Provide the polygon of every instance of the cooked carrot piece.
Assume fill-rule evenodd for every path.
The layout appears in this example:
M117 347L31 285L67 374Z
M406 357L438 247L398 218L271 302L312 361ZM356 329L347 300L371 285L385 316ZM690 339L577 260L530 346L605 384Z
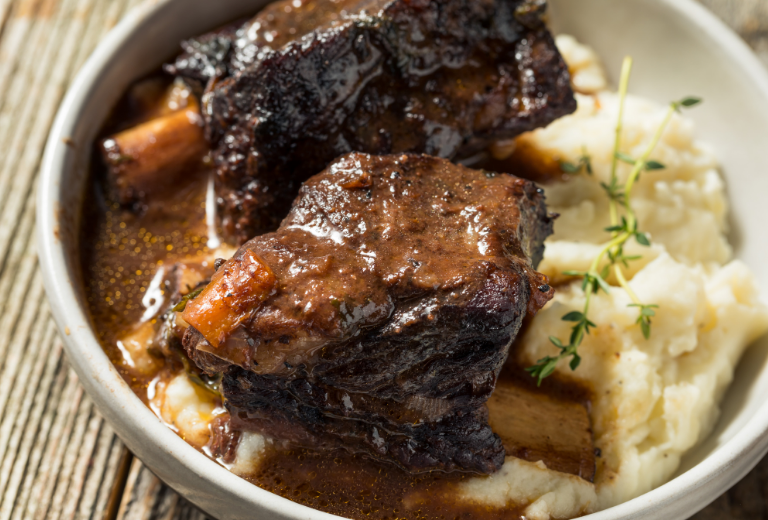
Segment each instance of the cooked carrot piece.
M268 266L256 254L249 250L245 250L244 254L239 258L230 259L215 273L210 283L198 297L188 302L182 315L184 320L198 330L213 347L217 348L238 325L249 316L265 300L273 294L277 279Z

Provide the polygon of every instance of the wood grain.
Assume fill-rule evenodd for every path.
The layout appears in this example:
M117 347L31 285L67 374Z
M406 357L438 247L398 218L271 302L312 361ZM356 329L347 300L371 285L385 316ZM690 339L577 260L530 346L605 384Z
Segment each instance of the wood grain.
M164 484L143 466L140 461L134 459L130 469L117 517L123 520L204 520L206 516Z
M698 0L716 14L732 28L737 31L754 50L764 63L768 66L768 0Z
M0 233L0 408L0 520L50 518L61 519L114 518L121 495L114 496L130 454L97 412L66 361L43 294L34 245L34 186L44 145L52 120L68 84L98 41L135 2L125 0L0 0Z
M69 366L50 315L38 270L34 239L34 189L45 140L63 94L79 68L101 38L138 0L0 0L0 207L0 520L44 519L201 520L208 518L161 482L127 451L110 427L101 418ZM697 520L768 520L768 459L764 461L741 482L693 518ZM699 0L741 34L768 66L768 0Z

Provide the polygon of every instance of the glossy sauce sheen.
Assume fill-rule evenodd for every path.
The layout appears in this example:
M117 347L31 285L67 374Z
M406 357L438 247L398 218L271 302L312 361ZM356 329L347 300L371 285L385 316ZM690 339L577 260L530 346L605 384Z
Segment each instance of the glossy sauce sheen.
M204 235L187 235L177 232L182 221L172 217L158 218L152 212L139 217L107 200L103 184L97 181L89 193L81 236L82 273L89 309L103 347L125 379L143 401L147 402L147 385L157 375L165 379L171 376L169 367L162 367L153 375L140 374L127 364L116 346L116 341L132 329L145 310L142 300L150 287L155 270L186 257L199 258L208 253ZM451 475L439 472L414 476L394 466L347 454L284 449L273 446L257 473L248 478L254 484L292 500L331 513L355 519L433 518L520 519L520 509L514 506L502 509L451 502L449 489L468 475ZM178 204L187 214L202 217L202 192ZM416 507L408 510L408 496ZM97 168L93 175L97 179L101 174Z
M409 154L379 157L353 153L338 159L329 168L305 183L292 209L276 233L265 234L251 240L221 269L237 271L248 254L269 266L279 283L262 307L252 306L255 313L242 327L242 334L216 348L217 355L256 373L272 373L288 365L311 364L306 355L324 346L357 337L370 327L385 326L379 333L394 336L421 322L435 320L444 299L459 305L467 295L481 294L489 277L509 275L522 280L509 297L510 305L520 306L519 312L503 316L508 321L534 315L554 294L543 276L533 270L543 253L542 241L551 231L552 220L548 217L540 192L529 182L509 176L473 170L436 158ZM250 281L231 279L218 291L222 293L250 293ZM507 321L489 327L483 334L506 333ZM430 298L422 307L411 305L420 298Z
M240 280L236 274L249 256L261 259L279 281L274 293L252 306L250 316L222 342L218 330L210 331L209 320L192 309L185 321L204 324L204 330L190 331L184 337L184 348L197 365L213 375L224 372L222 390L235 427L254 431L304 447L344 448L417 472L434 470L494 473L504 462L504 446L488 426L484 404L491 394L510 345L526 315L534 315L554 293L544 277L534 270L552 226L541 192L533 183L511 176L473 170L444 159L414 154L375 156L353 152L342 157L303 184L291 210L276 232L255 237L219 269L234 274L216 278L202 296L218 292L221 302L236 294L251 294L252 278ZM239 320L239 311L214 322L225 323ZM215 367L210 368L208 354L215 354ZM221 359L234 365L221 367Z
M140 374L126 364L115 345L116 340L134 327L146 310L142 302L150 288L155 270L185 258L200 259L209 253L203 228L197 223L204 219L203 195L204 183L200 183L163 210L156 208L138 216L110 201L102 181L103 171L96 167L91 190L87 200L81 238L82 271L88 303L102 344L124 377L146 403L147 385L154 376L170 377L170 367L160 367L155 375ZM521 508L513 504L501 509L455 500L455 485L472 475L435 472L414 476L394 466L347 454L285 449L273 445L258 471L248 479L260 487L310 507L351 518L392 519L397 518L521 519ZM545 382L544 391L574 401L586 401L588 393L571 385L556 384L553 380ZM506 368L502 380L519 378L519 372L506 374ZM179 229L191 229L185 234Z
M140 211L123 205L120 186L114 186L107 181L107 169L101 151L96 146L91 159L91 179L83 206L79 242L82 280L85 296L98 337L105 351L125 379L145 402L147 386L156 374L140 373L117 347L118 340L135 330L141 321L154 321L154 312L168 306L170 295L157 272L167 270L176 262L186 259L201 263L210 253L207 243L205 218L206 212L206 184L212 170L200 161L188 164L181 174L186 180L176 190L164 191L162 198L148 201ZM170 109L167 96L174 91L169 77L156 74L134 84L118 103L102 130L102 137L110 136L150 121L168 117ZM170 105L177 110L185 107ZM166 367L161 367L158 372L166 371Z
M535 0L304 0L278 0L233 34L231 28L200 37L167 71L206 84L205 113L207 135L212 144L224 231L241 243L265 231L274 230L286 212L301 183L341 155L353 151L380 154L414 152L449 158L473 156L498 139L509 139L574 111L576 106L565 65L543 20L546 3Z
M347 518L379 520L410 519L415 520L460 519L493 520L523 520L522 508L511 504L503 508L494 507L456 499L457 485L471 476L464 474L446 474L438 472L415 476L390 465L380 464L359 456L352 456L343 452L320 453L307 450L270 452L257 474L248 480L267 490L308 506Z
M205 262L210 254L206 225L205 188L211 169L202 162L185 166L191 184L146 202L139 212L120 206L117 195L110 190L99 158L94 157L93 180L84 208L81 235L82 276L87 302L102 345L120 372L141 399L148 402L147 390L152 380L167 379L180 369L158 357L151 372L139 371L117 347L117 341L146 319L154 320L147 309L168 307L170 294L157 271L169 269L177 261ZM248 478L256 485L308 506L350 518L392 519L397 518L444 518L521 519L521 508L513 503L501 509L456 500L456 486L472 474L435 472L413 475L392 465L345 453L290 449L275 444L269 450L257 473ZM105 136L151 119L143 108L124 103L107 126ZM278 27L283 33L266 36L254 28L255 40L262 45L271 39L276 45L287 35L306 33L307 27ZM416 287L433 285L432 275L427 269L409 275ZM331 267L318 260L299 266L303 272L327 273ZM351 176L347 189L364 191L369 189L363 176ZM429 266L428 258L416 258L421 253L413 252L408 258L396 259L404 264ZM355 321L375 319L376 308L342 324L342 328L359 326ZM393 218L392 227L419 228L417 218L401 222ZM331 304L336 315L347 303L342 298ZM322 231L322 227L308 222L311 232ZM476 245L483 248L482 237L478 233ZM350 8L358 2L347 0ZM446 208L451 205L447 194Z
M137 373L117 348L117 341L134 329L151 306L167 305L167 289L158 283L157 272L179 260L187 258L202 260L209 253L206 243L205 228L199 224L204 221L204 181L206 172L202 171L200 180L181 192L166 204L151 207L145 214L138 216L109 199L101 182L94 183L89 191L84 208L80 253L85 294L98 337L111 360L141 398L146 401L146 387L152 375Z

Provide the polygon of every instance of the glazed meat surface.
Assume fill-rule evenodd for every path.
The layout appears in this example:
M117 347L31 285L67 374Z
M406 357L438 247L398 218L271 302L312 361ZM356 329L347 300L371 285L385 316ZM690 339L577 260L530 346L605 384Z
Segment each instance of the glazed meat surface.
M183 51L171 65L165 66L169 73L183 77L201 90L214 87L217 81L236 74L273 52L313 31L327 29L358 13L376 11L392 0L287 0L278 0L267 5L251 20L235 22L213 32L182 42Z
M258 233L275 229L287 212L301 183L341 155L353 151L378 154L416 152L447 158L469 157L492 143L547 124L576 109L568 72L542 19L547 4L542 0L306 0L298 5L291 0L272 3L256 19L237 29L229 28L185 44L187 52L168 70L208 85L203 110L217 171L217 184L224 230L242 243Z
M208 287L187 305L182 318L191 325L184 337L184 345L191 358L208 373L224 372L223 391L235 427L255 431L302 446L348 449L416 471L430 470L492 472L503 464L504 447L487 423L486 403L524 317L534 314L554 293L535 268L543 254L543 240L553 231L541 191L533 184L513 176L477 171L433 157L410 154L379 156L354 153L344 156L304 184L290 212L277 231L250 240L217 271Z

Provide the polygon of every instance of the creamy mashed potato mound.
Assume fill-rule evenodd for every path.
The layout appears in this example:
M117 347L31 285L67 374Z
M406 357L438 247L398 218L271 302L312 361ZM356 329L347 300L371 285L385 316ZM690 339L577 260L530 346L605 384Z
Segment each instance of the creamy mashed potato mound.
M210 423L215 416L226 411L218 405L213 395L192 382L184 372L177 375L167 382L163 381L158 381L150 398L150 405L155 413L189 443L199 448L205 446L210 438Z
M243 432L236 451L235 460L234 464L229 467L230 471L241 476L246 476L255 473L264 455L269 441L263 436L257 433L249 432Z
M150 406L157 415L189 443L198 448L204 448L211 438L211 421L217 416L227 412L214 396L214 395L192 382L185 373L180 373L167 382L159 380L156 384L151 397ZM262 435L250 432L243 432L236 450L234 463L225 465L234 473L241 476L253 474L257 469L263 457L269 441Z
M613 281L610 294L600 292L592 297L588 318L598 325L580 346L581 366L573 372L563 360L556 372L589 384L595 392L590 412L595 446L600 449L594 486L581 479L509 458L497 475L469 480L462 488L465 498L495 504L506 499L529 505L525 516L533 519L566 518L604 509L641 495L668 480L678 468L682 455L711 432L719 413L718 404L733 375L733 370L745 348L768 329L768 309L760 302L750 270L738 260L731 260L731 249L727 241L727 200L713 152L695 139L693 122L676 113L651 158L665 165L665 169L643 172L631 195L641 230L649 233L653 245L647 248L630 241L626 253L644 255L626 271L631 288L643 302L658 304L649 341L644 338L637 323L638 309L629 307L630 296ZM578 101L578 111L522 138L544 157L576 163L585 152L590 156L594 175L583 172L563 182L544 186L550 210L560 214L539 269L560 285L554 298L536 317L518 344L517 359L524 367L558 351L547 338L552 335L567 340L572 325L560 318L572 310L582 311L585 297L580 283L562 275L565 270L586 271L609 236L603 229L610 225L607 196L599 183L609 181L619 100L617 94L608 90L603 69L595 53L568 35L556 40L571 71ZM635 158L641 155L664 117L667 106L629 95L626 101L621 151ZM625 182L631 166L620 164L619 181Z

